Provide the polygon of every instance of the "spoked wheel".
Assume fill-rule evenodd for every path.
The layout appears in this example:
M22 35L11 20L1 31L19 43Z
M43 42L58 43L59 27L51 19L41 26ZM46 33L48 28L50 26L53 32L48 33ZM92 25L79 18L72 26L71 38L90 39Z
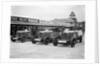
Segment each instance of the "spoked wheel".
M71 44L72 49L75 45L75 43L71 43Z
M47 44L51 41L49 40L51 39L47 38L45 39L44 40L44 44L47 45L49 45Z
M20 38L21 43L22 42L25 42L25 38Z
M53 45L56 46L58 45L58 38L55 38L53 42Z
M82 42L82 36L80 36L79 41L80 42Z
M16 41L13 36L12 38L11 36L11 41L14 42Z
M32 38L31 41L34 45L36 42L34 39L36 38Z
M65 43L67 44L65 45L70 45L70 41L69 41Z
M75 45L75 40L73 40L70 42L72 49Z

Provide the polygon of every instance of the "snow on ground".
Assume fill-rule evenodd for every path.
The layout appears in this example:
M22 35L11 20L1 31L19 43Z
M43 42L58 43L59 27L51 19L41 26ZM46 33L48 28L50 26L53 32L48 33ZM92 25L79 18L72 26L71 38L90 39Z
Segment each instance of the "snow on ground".
M37 44L32 44L30 41L28 42L23 43L19 42L11 42L10 51L10 58L31 58L46 59L84 59L84 42L82 43L77 43L74 48L71 48L69 44L69 46L65 46L61 44L60 44L57 46L53 46L53 45L51 42L49 45L45 45L39 42L35 43Z

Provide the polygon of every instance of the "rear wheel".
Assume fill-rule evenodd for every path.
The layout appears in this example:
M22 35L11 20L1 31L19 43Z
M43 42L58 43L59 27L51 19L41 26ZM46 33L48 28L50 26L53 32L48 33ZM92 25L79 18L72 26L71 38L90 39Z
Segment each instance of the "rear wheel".
M56 46L58 45L58 38L55 38L53 42L53 45Z

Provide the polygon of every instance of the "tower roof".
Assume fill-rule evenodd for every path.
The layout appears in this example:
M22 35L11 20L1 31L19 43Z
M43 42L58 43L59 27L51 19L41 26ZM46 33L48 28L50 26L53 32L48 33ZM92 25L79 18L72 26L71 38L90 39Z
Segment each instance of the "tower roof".
M72 11L70 15L71 16L73 16L74 18L75 14L73 11Z

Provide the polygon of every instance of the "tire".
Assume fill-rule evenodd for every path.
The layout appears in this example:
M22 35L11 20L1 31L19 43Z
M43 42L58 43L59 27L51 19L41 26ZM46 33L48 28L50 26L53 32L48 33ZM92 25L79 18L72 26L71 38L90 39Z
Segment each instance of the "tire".
M22 42L25 42L25 39L24 38L20 38L21 43Z
M79 41L81 44L82 40L82 36L80 36Z
M58 45L58 39L56 37L53 42L53 45L56 46Z
M49 40L51 39L47 38L45 39L44 40L44 44L47 45L49 45L47 44L51 41Z
M13 42L17 41L15 39L14 40L12 36L11 41Z
M70 41L66 42L66 45L69 45L70 43Z
M77 39L73 39L73 43L77 43Z
M35 38L32 38L31 41L34 45L36 42L34 39Z
M75 45L75 40L73 40L70 42L72 49Z

